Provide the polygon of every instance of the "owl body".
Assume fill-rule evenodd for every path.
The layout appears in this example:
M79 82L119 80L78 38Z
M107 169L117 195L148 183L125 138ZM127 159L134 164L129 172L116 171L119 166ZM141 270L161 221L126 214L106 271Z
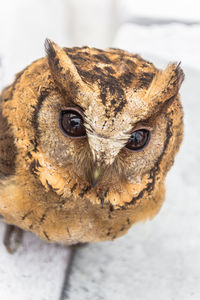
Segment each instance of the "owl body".
M93 48L59 48L54 42L46 41L47 56L34 62L16 76L14 83L4 89L1 95L0 112L0 213L6 223L13 224L25 230L31 231L47 241L69 244L110 240L125 234L130 227L137 222L155 216L160 209L164 199L164 179L172 164L183 137L183 113L178 92L184 76L179 64L172 64L162 71L140 57L118 49L109 49L105 51ZM143 148L137 145L143 142Z

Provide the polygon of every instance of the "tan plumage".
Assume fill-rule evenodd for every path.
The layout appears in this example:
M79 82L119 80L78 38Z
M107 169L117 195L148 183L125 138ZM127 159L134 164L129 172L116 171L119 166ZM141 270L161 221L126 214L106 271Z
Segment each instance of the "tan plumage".
M46 41L47 57L37 60L16 76L14 83L3 90L1 95L0 120L0 214L4 217L4 221L35 233L42 238L50 242L74 243L110 240L125 234L130 227L137 222L152 217L159 211L164 199L164 180L167 172L173 163L174 157L179 148L183 134L183 113L178 92L184 77L181 67L175 63L170 65L164 70L159 70L139 56L117 49L101 50L87 47L79 48L60 48L54 43ZM83 116L87 137L82 139L65 136L59 127L59 113L71 107ZM150 140L146 147L138 151L132 151L126 148L132 132L144 127L150 134Z

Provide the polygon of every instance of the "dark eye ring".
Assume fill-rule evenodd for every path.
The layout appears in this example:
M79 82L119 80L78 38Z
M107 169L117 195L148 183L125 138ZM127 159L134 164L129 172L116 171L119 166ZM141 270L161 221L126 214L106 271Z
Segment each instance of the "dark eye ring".
M132 132L131 137L129 139L127 145L126 143L126 148L132 151L138 151L142 150L148 145L150 138L150 130L143 128L136 130Z
M84 119L82 114L78 109L74 108L67 108L66 110L62 110L59 115L59 126L61 131L65 136L73 138L85 138L86 136L86 130L84 124Z

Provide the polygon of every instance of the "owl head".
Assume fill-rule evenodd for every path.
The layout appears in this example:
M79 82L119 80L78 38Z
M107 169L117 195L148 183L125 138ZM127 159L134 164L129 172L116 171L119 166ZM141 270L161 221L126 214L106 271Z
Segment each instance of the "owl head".
M66 199L63 209L79 207L86 210L89 206L98 220L106 217L102 212L101 207L110 211L117 211L123 215L125 210L133 222L153 216L160 208L164 195L164 180L167 172L171 166L182 139L183 133L183 113L180 101L179 90L184 77L180 64L174 63L170 64L163 70L159 70L152 64L138 56L118 49L110 49L106 51L88 47L60 48L53 42L47 40L45 44L47 56L35 62L18 75L11 93L11 87L5 94L9 92L9 97L13 96L12 109L8 106L7 115L15 135L18 152L18 172L26 171L27 176L33 176L47 193L53 192L57 199ZM7 105L5 101L5 115Z

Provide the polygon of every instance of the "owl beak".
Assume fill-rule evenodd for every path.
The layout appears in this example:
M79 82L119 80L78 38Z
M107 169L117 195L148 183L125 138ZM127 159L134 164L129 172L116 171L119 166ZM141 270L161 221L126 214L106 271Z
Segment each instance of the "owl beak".
M91 177L91 183L92 187L95 187L98 182L100 177L102 173L102 169L99 167L95 167L92 172Z

